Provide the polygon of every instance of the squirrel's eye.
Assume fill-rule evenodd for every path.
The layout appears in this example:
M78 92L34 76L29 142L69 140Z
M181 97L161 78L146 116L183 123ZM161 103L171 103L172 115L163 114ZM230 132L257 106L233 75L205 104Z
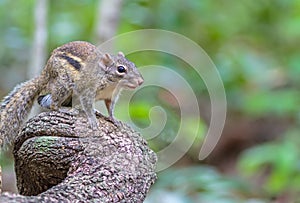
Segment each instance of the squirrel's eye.
M126 68L123 66L118 66L117 69L118 72L121 73L125 73L126 72Z

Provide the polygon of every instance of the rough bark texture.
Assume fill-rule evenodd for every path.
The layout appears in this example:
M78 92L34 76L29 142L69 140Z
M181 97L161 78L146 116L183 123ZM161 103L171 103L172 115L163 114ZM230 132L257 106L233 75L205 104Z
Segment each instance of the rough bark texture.
M143 202L150 187L154 182L156 178L155 169L155 164L157 159L155 153L149 149L145 140L136 132L126 125L121 123L117 127L98 114L100 126L99 131L92 131L89 126L84 114L79 113L75 110L68 110L64 109L64 111L43 113L29 120L20 134L16 139L14 149L16 176L17 174L17 184L20 194L14 194L4 193L0 198L0 202Z

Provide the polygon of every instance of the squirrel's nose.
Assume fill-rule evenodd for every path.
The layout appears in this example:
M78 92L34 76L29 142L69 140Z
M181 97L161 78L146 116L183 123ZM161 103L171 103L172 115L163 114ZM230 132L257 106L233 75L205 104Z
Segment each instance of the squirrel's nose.
M138 82L138 85L141 85L144 81L145 80L141 77L140 77L137 82Z

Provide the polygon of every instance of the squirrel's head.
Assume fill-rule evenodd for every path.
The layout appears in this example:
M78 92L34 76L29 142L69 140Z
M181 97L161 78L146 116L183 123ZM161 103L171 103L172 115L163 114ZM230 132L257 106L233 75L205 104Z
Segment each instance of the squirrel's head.
M102 59L103 64L105 64L106 68L106 72L109 76L109 78L108 78L111 82L116 83L122 88L130 89L134 89L139 86L144 82L144 80L134 63L125 58L125 57L124 53L120 52L116 55L112 55L106 54L105 53Z

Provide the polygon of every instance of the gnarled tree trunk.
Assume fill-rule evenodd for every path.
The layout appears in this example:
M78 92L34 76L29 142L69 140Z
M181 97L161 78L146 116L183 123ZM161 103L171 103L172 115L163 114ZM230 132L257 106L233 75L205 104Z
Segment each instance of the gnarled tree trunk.
M55 111L42 113L28 121L20 134L16 139L14 148L15 166L17 178L17 184L20 194L14 194L4 193L0 198L0 202L143 202L150 187L156 179L155 166L157 158L154 152L149 149L145 140L136 132L126 125L121 123L117 126L106 120L101 115L97 115L100 127L98 131L94 131L90 129L85 115L73 109L63 109L63 111Z

